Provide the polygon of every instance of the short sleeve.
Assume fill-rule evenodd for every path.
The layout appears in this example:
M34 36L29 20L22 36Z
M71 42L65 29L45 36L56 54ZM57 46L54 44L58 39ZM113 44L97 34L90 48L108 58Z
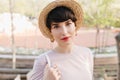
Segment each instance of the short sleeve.
M43 75L44 77L43 73L44 75L44 69L46 64L46 60L44 55L41 55L39 56L35 59L34 64L32 71L32 76L31 74L30 80L43 80Z

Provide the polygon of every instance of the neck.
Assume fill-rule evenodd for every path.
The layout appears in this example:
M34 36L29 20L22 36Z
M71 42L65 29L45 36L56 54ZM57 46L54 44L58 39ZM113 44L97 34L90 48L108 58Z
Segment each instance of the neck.
M60 45L55 48L55 52L56 51L60 53L71 53L73 48L75 45L73 44L69 44L71 45L64 46Z

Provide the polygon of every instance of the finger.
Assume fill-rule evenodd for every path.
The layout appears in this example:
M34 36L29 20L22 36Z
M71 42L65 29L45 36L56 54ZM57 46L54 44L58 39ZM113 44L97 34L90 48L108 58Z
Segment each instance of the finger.
M58 66L56 64L52 67L54 68L57 68Z
M50 70L50 68L48 64L46 64L45 69L45 71L49 72Z
M61 72L60 71L53 68L50 68L51 73L55 76L56 80L59 80L61 77Z
M62 75L57 75L56 80L60 80L61 76Z
M57 71L60 76L61 74L60 70L59 69L58 71Z
M61 75L61 74L60 70L53 70L53 74L60 75Z
M49 68L49 65L47 63L45 67Z
M55 68L51 67L49 68L51 72L55 70L53 69Z
M58 73L61 73L58 67L57 66L56 64L53 69Z
M57 66L58 65L54 65L54 67L51 67L50 70L53 74L61 75L61 73Z
M56 64L52 67L56 70L59 70L58 66Z
M58 77L59 80L61 77L61 75L56 76Z

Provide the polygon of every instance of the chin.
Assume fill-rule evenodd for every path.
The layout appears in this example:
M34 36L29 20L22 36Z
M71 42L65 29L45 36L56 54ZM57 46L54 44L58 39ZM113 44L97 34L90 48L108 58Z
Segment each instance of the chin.
M63 44L64 46L68 46L74 43L70 41L67 42L64 42Z

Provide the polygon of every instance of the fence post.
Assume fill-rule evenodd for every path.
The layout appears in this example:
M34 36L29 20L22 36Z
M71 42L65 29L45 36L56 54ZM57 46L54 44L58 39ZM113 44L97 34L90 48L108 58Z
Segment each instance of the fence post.
M118 33L115 38L116 40L117 47L118 57L118 80L120 80L120 33Z

